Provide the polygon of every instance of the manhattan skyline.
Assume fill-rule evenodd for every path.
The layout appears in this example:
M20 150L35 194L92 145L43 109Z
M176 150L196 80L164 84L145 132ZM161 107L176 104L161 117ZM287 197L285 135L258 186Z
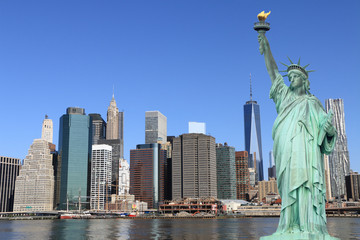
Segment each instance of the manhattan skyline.
M347 4L333 1L310 2L291 7L287 1L243 3L238 1L153 1L111 1L104 3L90 1L60 2L33 1L20 4L9 2L0 2L0 27L1 31L0 52L0 77L3 88L1 111L3 117L0 126L0 156L24 159L33 140L41 137L41 124L46 113L53 122L54 135L52 140L58 149L59 119L67 107L84 107L86 114L99 112L105 120L107 108L115 85L115 100L120 111L124 111L124 157L129 161L130 149L135 149L136 145L144 143L145 135L144 115L146 111L159 111L167 117L167 136L178 136L188 131L188 121L205 122L207 133L215 137L217 143L227 143L238 151L245 151L242 106L249 98L248 75L252 75L253 97L261 107L261 126L264 169L268 168L268 154L273 144L271 132L276 115L275 105L269 96L271 82L264 67L263 59L258 50L257 34L252 28L258 13L264 10L272 12L268 19L272 29L265 35L273 42L272 51L279 62L288 63L287 55L295 62L300 56L302 65L310 64L309 69L317 70L309 75L311 92L324 104L325 99L343 98L344 102L346 131L350 158L350 167L355 171L360 171L359 150L360 141L356 138L360 133L360 128L357 122L360 117L359 106L360 77L356 74L360 61L360 39L359 18L352 12L360 7L360 1L351 1ZM267 170L264 175L267 180Z

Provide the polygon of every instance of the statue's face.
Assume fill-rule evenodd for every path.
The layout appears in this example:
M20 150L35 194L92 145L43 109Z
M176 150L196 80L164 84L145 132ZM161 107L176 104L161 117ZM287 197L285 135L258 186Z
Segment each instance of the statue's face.
M296 70L292 70L288 75L289 81L291 82L290 87L291 90L294 90L298 88L303 87L304 83L304 81L302 77L302 73L300 71Z

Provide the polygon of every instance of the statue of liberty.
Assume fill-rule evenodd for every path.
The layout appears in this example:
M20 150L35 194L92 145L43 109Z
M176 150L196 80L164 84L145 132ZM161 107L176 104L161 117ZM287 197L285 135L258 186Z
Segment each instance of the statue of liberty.
M287 66L286 75L291 83L289 87L285 84L283 78L280 74L276 63L271 52L269 43L265 35L265 31L271 29L267 25L268 29L254 29L259 32L258 39L260 46L260 52L265 58L266 67L272 83L270 91L270 98L274 101L278 115L273 126L272 135L274 142L273 150L275 159L277 183L282 202L279 224L277 230L273 235L260 238L264 239L337 239L330 236L327 232L325 207L326 189L324 177L324 167L323 154L330 154L334 147L337 135L336 130L332 123L332 112L326 113L320 101L309 92L310 86L308 75L310 71L306 70L306 66L302 67L299 61L296 65L289 59L291 64Z

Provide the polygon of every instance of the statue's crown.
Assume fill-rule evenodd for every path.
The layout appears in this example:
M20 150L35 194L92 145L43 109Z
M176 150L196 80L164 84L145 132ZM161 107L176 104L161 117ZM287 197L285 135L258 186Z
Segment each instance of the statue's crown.
M308 73L310 72L314 72L314 70L309 70L309 71L305 69L310 65L308 64L302 67L301 65L300 67L300 57L297 64L294 64L290 58L288 57L289 60L291 64L289 65L282 63L283 65L287 67L287 70L281 71L279 72L288 72L288 73L292 70L297 70L301 72L308 78ZM284 77L288 75L287 73L285 76L284 74Z

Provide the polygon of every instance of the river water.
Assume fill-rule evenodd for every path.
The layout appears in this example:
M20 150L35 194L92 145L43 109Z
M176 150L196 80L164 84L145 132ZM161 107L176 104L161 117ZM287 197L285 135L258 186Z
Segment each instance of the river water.
M240 218L236 219L142 219L85 219L81 220L77 219L61 220L16 220L10 221L4 220L0 220L0 240L17 239L70 239L74 240L79 239L173 239L177 240L188 239L259 239L259 237L272 234L276 230L279 218ZM360 218L328 218L328 230L331 235L344 239L360 239Z

